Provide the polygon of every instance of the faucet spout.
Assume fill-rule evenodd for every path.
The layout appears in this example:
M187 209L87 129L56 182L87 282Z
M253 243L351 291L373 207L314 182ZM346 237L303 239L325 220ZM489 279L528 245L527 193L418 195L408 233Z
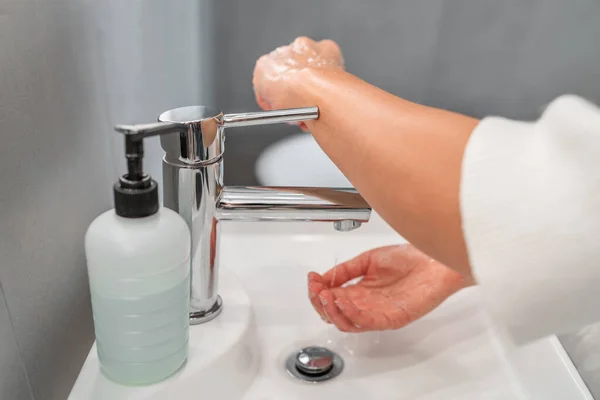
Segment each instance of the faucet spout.
M352 189L317 188L303 187L225 187L221 192L217 200L216 217L220 220L249 221L309 221L334 222L336 226L345 227L337 230L346 231L354 229L370 219L371 208L357 191Z

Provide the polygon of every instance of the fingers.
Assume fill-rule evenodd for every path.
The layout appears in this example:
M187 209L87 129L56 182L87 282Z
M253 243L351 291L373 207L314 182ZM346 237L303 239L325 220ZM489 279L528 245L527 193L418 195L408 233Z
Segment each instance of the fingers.
M269 103L265 100L257 93L255 95L256 101L259 106L262 110L271 110L271 107Z
M357 329L367 329L374 326L381 326L380 321L376 321L376 316L371 313L360 310L353 302L346 298L335 297L334 303L341 315Z
M319 298L326 316L328 320L336 326L340 330L344 332L359 332L360 330L342 314L340 308L335 304L335 300L332 292L326 289L320 292Z
M317 42L310 38L304 36L296 38L290 46L291 50L295 53L314 58L316 65L335 65L343 68L344 63L340 47L333 41L328 39Z
M336 297L334 303L340 311L341 314L356 327L359 328L371 326L373 325L374 319L371 315L359 309L353 302L348 299Z
M341 50L338 44L334 41L329 39L325 39L318 42L317 44L320 49L339 55L341 54Z
M292 43L291 46L294 51L299 52L303 52L309 49L317 47L317 43L312 39L308 37L304 36L299 36L301 37L297 37Z
M394 304L394 308L385 313L368 309L362 309L358 307L351 300L344 298L336 298L335 303L338 307L342 315L360 331L379 331L395 329L399 329L405 326L412 321L412 320L401 304Z
M327 39L319 42L317 44L323 59L328 60L335 65L344 66L344 62L341 50L337 43L331 40Z
M264 86L263 81L265 73L265 66L267 58L266 56L261 56L257 61L253 73L253 77L252 82L257 103L261 109L265 110L269 110L271 108L269 103L265 100L263 90L264 92Z
M308 293L310 301L313 307L325 322L329 323L331 322L327 317L324 311L322 303L319 298L319 294L326 289L326 285L322 281L321 277L318 273L311 272L308 276Z
M327 283L331 287L338 287L351 280L362 276L367 273L371 260L371 251L368 251L350 260L338 265L326 272L323 276L323 281Z

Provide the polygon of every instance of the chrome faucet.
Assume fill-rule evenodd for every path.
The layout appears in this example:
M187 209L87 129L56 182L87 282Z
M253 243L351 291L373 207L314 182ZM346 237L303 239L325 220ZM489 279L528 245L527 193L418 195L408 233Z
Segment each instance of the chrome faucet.
M318 118L318 107L235 114L226 114L201 106L191 106L166 111L160 115L158 123L114 127L119 132L141 136L161 135L161 145L165 152L163 160L163 205L181 214L190 227L192 235L190 324L197 324L209 321L218 316L224 304L218 294L219 236L219 221L227 220L244 221L315 221L332 222L337 231L351 231L370 219L371 208L354 189L304 188L296 187L223 187L223 160L225 145L225 128L310 120Z

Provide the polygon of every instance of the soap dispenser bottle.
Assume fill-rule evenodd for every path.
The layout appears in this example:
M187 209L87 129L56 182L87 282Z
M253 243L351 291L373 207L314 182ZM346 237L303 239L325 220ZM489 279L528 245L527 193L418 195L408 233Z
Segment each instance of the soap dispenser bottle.
M178 131L178 127L165 124L149 124L146 129L130 131L127 126L115 127L117 131L124 133L128 171L114 186L114 208L97 217L88 228L85 238L85 248L98 356L103 373L111 380L128 385L142 385L157 382L175 373L187 359L189 330L190 268L190 247L191 243L189 227L179 214L167 208L159 206L157 183L142 171L143 137Z

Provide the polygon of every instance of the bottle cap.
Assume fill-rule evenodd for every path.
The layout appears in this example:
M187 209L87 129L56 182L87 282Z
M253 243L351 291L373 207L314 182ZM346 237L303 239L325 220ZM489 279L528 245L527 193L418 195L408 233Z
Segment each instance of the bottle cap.
M127 218L143 218L155 214L159 209L158 186L156 182L149 176L144 174L140 180L130 180L125 173L113 187L114 197L114 204L117 215Z

